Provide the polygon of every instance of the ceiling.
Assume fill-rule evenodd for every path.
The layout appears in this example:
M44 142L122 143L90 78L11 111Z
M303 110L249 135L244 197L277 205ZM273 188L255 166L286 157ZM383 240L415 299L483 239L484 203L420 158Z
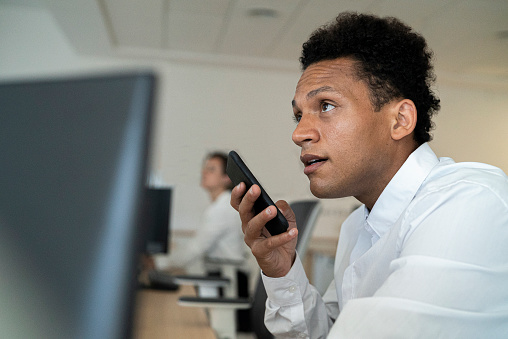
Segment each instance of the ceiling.
M87 0L46 0L46 5L78 51L85 54L100 54L105 53L120 56L233 64L250 65L287 69L297 69L301 45L315 28L331 20L341 11L350 10L395 16L406 22L425 36L436 56L436 67L441 74L450 74L465 80L508 83L508 1L504 0L263 0Z

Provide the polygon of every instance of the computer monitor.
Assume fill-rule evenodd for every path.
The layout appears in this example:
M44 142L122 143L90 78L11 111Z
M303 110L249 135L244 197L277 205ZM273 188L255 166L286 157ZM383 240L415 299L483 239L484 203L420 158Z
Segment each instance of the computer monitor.
M161 188L147 187L145 194L144 210L145 216L142 227L144 228L146 233L145 254L149 255L158 254L168 254L170 249L171 207L172 190L169 187L165 188Z
M144 242L144 235L139 225L142 196L146 175L146 164L155 76L149 72L109 75L93 75L55 79L14 81L0 83L0 294L0 338L130 338L139 249Z

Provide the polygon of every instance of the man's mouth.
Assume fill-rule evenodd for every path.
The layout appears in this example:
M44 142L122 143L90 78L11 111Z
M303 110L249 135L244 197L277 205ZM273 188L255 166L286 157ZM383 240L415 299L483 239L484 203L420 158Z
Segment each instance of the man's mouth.
M307 175L311 174L324 164L328 159L326 158L315 155L309 154L308 154L301 156L301 160L305 167L304 172Z

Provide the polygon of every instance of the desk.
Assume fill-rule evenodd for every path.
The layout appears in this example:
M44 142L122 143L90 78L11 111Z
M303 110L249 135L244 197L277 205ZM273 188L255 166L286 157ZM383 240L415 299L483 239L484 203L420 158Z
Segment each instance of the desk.
M150 290L148 289L140 290L137 295L133 334L135 339L178 339L182 338L193 339L216 339L215 335L210 326L206 315L204 309L199 308L178 306L177 301L180 296L194 296L195 292L193 286L181 286L178 292Z

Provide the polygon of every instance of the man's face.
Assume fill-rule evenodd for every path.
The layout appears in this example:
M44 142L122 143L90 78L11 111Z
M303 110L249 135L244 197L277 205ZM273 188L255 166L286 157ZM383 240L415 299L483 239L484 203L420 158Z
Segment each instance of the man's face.
M224 173L223 164L221 160L217 158L210 158L205 161L202 171L201 182L201 186L208 191L214 191L212 190L222 189L226 186L228 179L227 175Z
M310 65L303 73L297 85L293 105L294 116L299 122L293 134L293 140L301 149L302 160L305 166L304 173L308 176L312 193L319 198L333 198L353 196L365 203L373 199L375 201L393 175L387 173L393 154L390 127L393 122L387 112L394 107L390 103L384 106L381 111L375 112L371 104L367 85L355 77L353 60L346 58L323 61Z

